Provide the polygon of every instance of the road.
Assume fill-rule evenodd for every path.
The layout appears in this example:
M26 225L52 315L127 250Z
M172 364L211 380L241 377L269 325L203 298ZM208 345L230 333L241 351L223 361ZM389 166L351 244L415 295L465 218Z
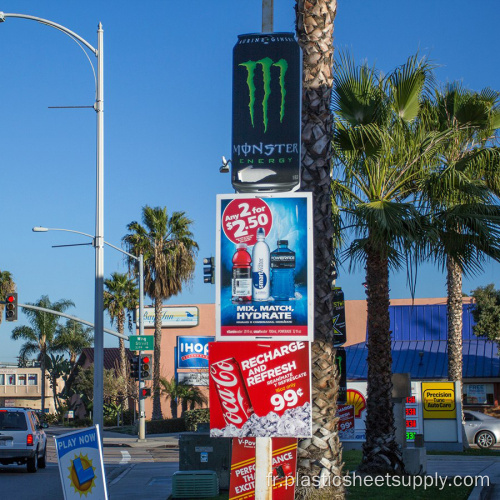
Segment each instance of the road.
M167 498L161 491L164 486L170 487L172 473L177 470L179 457L178 448L151 448L145 443L143 447L110 446L105 444L103 448L103 454L109 498L113 500L147 498L151 500L155 497L153 490L158 491L160 498ZM4 466L0 465L1 498L11 498L17 500L64 500L57 460L53 436L70 431L50 427L46 432L48 439L47 467L34 474L26 473L26 467L14 465ZM144 475L145 481L142 485L136 478L141 477L140 470L148 471ZM133 484L128 484L134 477ZM129 474L132 469L135 474Z

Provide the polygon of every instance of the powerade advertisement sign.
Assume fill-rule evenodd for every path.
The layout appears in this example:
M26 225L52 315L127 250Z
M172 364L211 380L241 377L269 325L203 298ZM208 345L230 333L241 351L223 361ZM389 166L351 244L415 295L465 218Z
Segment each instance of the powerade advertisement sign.
M313 269L312 238L312 193L261 195L217 195L217 229L216 324L216 340L313 340Z
M214 341L214 337L204 336L179 336L177 339L177 356L178 354L177 367L179 368L208 369L208 343Z
M300 48L292 33L241 34L233 51L233 105L232 128L232 184L236 191L243 192L267 191L272 192L297 190L300 184L301 105L301 79L302 61Z

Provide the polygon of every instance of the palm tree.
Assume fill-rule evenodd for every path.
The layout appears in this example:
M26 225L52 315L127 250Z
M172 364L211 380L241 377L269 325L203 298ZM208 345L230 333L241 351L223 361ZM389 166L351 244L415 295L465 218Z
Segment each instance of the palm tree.
M314 228L314 280L315 285L314 340L312 347L312 415L315 431L313 440L304 440L299 443L301 454L298 473L312 477L322 477L326 479L342 475L342 455L336 416L339 385L339 375L336 368L333 344L333 285L335 277L335 263L333 259L333 244L334 228L332 216L331 191L330 181L333 152L331 145L333 118L331 108L333 51L333 30L337 4L336 0L319 0L315 2L296 0L296 29L298 40L303 52L302 131L301 190L313 192ZM335 497L344 497L343 487L337 487Z
M46 358L46 368L48 372L47 378L50 380L51 387L53 392L54 406L57 412L60 407L58 394L57 389L57 382L61 377L65 377L65 382L66 380L71 368L70 362L61 355L56 355L49 353Z
M170 400L170 406L172 418L178 418L178 404L181 396L183 392L183 387L177 383L174 376L169 380L163 377L160 377L160 393Z
M7 271L0 271L0 323L1 323L5 306L4 301L6 300L6 296L10 293L13 293L15 290L15 284L11 273Z
M136 283L129 278L127 274L113 272L110 279L106 279L104 282L105 289L104 294L104 307L108 312L112 324L116 319L118 332L122 334L124 333L126 315L126 311L134 310L137 306L139 298L139 291ZM125 378L127 369L127 360L125 350L124 339L119 338L120 360L120 368L122 376Z
M195 267L195 262L198 246L194 240L190 227L193 221L186 216L185 212L173 212L169 218L166 208L144 206L142 213L143 225L135 221L130 223L127 228L130 232L123 239L130 253L137 256L143 254L144 266L144 283L145 291L154 302L155 316L153 383L153 408L152 419L162 419L160 393L161 330L163 301L181 292L184 284L189 283L193 278ZM128 264L138 272L138 262L134 259L130 259Z
M64 351L69 355L69 361L72 368L75 365L77 358L84 348L92 347L93 343L93 328L85 326L83 324L69 318L64 325L57 325L56 335L53 344L53 350L57 352Z
M418 211L419 193L421 183L436 164L440 145L447 137L446 133L429 132L425 127L422 102L430 83L431 67L424 61L411 56L406 63L385 77L365 65L357 67L349 56L343 55L335 66L333 104L336 121L334 144L337 159L333 174L334 213L338 213L345 232L349 231L353 238L342 256L350 259L350 268L360 263L366 269L368 373L366 432L361 469L366 472L398 473L404 470L401 453L396 441L392 398L391 336L389 313L389 270L400 268L408 263L406 257L412 248L428 231L426 220Z
M434 100L427 103L430 113L429 127L439 131L452 130L453 134L446 143L442 155L442 162L436 172L429 179L424 188L433 224L437 231L438 238L432 249L435 258L447 272L448 348L448 380L462 382L463 361L462 356L462 272L474 274L481 270L486 255L500 260L500 209L496 196L500 196L500 149L493 144L500 122L500 93L485 89L479 93L472 92L455 83L446 86L444 91L436 91Z
M188 405L191 410L195 409L196 405L200 406L204 404L209 403L207 397L202 393L198 387L194 386L184 385L180 385L181 393L179 397L181 404L181 417L188 409Z
M41 410L43 416L45 409L45 398L46 356L53 348L54 337L57 327L59 316L37 310L25 309L24 313L28 316L28 319L32 326L20 326L13 329L11 337L14 341L22 339L26 341L21 347L20 352L20 357L25 357L36 354L38 355L41 363ZM75 304L70 300L62 299L59 301L52 303L47 295L43 295L36 303L27 304L59 312L62 312Z

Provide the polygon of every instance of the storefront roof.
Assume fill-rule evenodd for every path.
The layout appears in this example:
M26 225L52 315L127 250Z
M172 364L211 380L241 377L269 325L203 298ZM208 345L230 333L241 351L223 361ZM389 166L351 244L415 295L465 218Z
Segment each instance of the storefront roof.
M392 373L410 373L412 379L438 379L447 378L447 318L445 305L431 305L427 306L391 306L390 311L392 338ZM471 305L463 305L463 378L500 378L500 360L496 343L475 337L471 328L474 323L471 312ZM351 380L367 380L367 349L366 342L346 347L347 359L347 378Z

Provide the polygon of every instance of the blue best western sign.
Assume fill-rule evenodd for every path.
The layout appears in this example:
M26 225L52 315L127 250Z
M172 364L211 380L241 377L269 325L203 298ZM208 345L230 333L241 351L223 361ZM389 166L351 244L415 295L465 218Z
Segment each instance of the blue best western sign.
M179 336L177 339L178 368L203 368L208 369L208 343L213 342L216 338L207 336L202 337L194 336Z

